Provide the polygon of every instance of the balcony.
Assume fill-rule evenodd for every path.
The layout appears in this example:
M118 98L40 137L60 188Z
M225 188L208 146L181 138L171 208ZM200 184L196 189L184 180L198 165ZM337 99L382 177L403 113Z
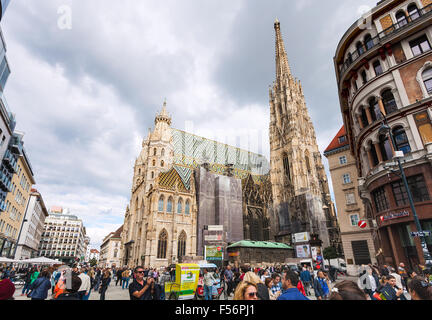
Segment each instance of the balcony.
M7 168L11 171L15 173L17 171L16 169L17 165L17 161L16 160L13 156L9 150L7 150L3 159L3 162Z
M348 70L351 65L360 60L369 52L376 48L382 44L386 41L388 37L396 34L400 31L406 29L410 26L417 22L424 20L432 15L432 4L430 4L425 7L410 15L404 20L398 22L386 29L381 32L376 36L368 41L365 45L365 47L360 50L357 50L349 54L348 58L343 64L339 72L340 79L342 79L342 75Z

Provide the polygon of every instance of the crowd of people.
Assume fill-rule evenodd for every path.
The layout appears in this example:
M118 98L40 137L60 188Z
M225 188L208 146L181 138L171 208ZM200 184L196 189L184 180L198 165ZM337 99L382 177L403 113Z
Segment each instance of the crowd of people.
M349 281L336 282L334 276L322 270L314 270L309 266L303 265L300 270L294 270L288 266L278 266L255 268L244 266L237 268L230 266L219 269L203 269L202 280L205 300L212 300L215 291L214 287L216 283L225 289L224 298L236 300L400 300L432 300L432 276L429 269L421 265L416 271L407 269L402 262L397 269L386 265L380 267L372 265L361 266L357 282ZM121 290L128 290L130 300L165 300L165 283L175 281L175 268L151 268L137 267L133 269L127 267L117 268L82 267L76 266L69 268L64 266L50 267L33 266L33 267L17 269L10 267L0 270L0 300L13 299L15 289L14 282L18 273L24 281L21 294L33 300L88 300L93 291L99 294L99 300L105 300L107 291L110 285L121 286Z

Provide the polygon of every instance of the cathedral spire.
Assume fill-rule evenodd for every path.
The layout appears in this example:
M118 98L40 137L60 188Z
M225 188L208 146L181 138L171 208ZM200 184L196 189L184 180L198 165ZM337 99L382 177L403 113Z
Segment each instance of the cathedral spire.
M166 109L167 103L165 98L164 103L162 109L162 111L156 116L155 120L155 124L159 123L160 122L164 122L168 124L170 127L171 123L171 118L167 111L167 107Z
M283 39L281 33L279 20L276 18L274 25L275 30L276 34L276 70L277 80L279 80L285 75L291 75L291 72L290 67L288 61L287 54L285 50Z

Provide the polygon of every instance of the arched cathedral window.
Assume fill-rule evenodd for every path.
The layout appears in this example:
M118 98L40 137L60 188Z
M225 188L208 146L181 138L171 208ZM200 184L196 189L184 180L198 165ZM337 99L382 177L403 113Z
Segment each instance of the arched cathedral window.
M166 259L167 248L167 244L168 236L166 231L167 230L163 229L159 236L158 243L157 258L160 259Z
M289 162L288 155L284 154L283 159L283 163L284 171L285 175L289 178L287 179L291 181L290 170L290 166Z
M186 234L183 230L179 237L178 242L178 248L177 257L182 257L186 255L186 238L187 240Z

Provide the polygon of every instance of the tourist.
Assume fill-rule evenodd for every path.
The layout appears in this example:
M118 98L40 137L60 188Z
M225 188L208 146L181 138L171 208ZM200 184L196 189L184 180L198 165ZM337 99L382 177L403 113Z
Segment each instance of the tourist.
M14 300L13 296L15 291L15 285L8 279L3 279L1 280L0 281L0 301L9 300Z
M322 270L318 271L317 276L314 281L314 287L315 295L318 300L325 300L328 298L329 294L329 286L325 277L325 276Z
M265 284L268 289L269 293L270 300L277 300L277 298L281 295L281 291L276 291L275 294L272 290L272 289L274 285L273 279L270 277L265 279Z
M405 296L404 295L404 290L400 287L397 286L396 278L394 276L390 275L387 277L388 281L386 284L380 291L383 296L385 300L406 300Z
M120 268L118 268L116 274L116 281L115 285L117 286L120 281L120 285L122 285L123 281L122 272L123 274L124 270ZM114 275L114 272L113 273Z
M312 277L309 270L305 266L300 274L300 280L303 282L305 290L305 294L308 296L312 295L311 294L310 292L312 281Z
M131 285L129 286L129 290L130 300L152 300L151 289L152 285L154 282L154 278L148 277L146 283L144 280L144 268L139 266L135 268L134 272L135 278Z
M427 282L424 278L417 276L416 275L408 284L408 290L412 300L432 300L432 284Z
M231 294L234 288L233 287L233 281L234 275L231 269L231 267L229 264L223 274L223 276L224 280L227 285L226 297L229 297Z
M109 285L111 281L111 274L109 270L110 269L106 269L103 274L99 291L100 295L100 300L105 300L105 295Z
M203 283L204 281L204 292L205 300L212 300L213 286L213 285L215 282L216 281L212 274L213 273L208 272L208 268L204 268L203 273L204 271Z
M91 290L91 279L89 275L87 274L87 270L83 268L78 276L81 280L81 285L79 289L78 290L78 295L81 301L82 300L88 300Z
M281 277L279 273L273 273L271 279L272 277L272 288L271 286L272 294L276 296L279 296L282 292L282 288ZM271 300L271 297L270 298Z
M50 279L51 275L47 270L43 270L40 277L33 282L30 287L30 291L28 295L33 300L45 300L48 296L48 292L51 288L51 283Z
M81 286L81 278L75 275L71 275L71 288L69 289L65 289L60 295L59 294L55 300L80 300L78 292Z
M161 287L161 295L160 300L165 300L165 284L168 282L170 282L170 278L171 278L169 271L169 268L165 268L165 271L162 272L161 275L160 279L159 284Z
M407 288L407 281L409 277L407 272L405 268L405 265L402 261L399 265L398 269L398 273L401 277L403 287Z
M266 278L270 278L269 271L265 270L261 277L261 281L264 283Z
M129 268L125 268L121 276L122 278L122 290L124 289L128 289L131 273L131 272Z
M289 270L288 270L285 275L282 281L283 293L276 299L279 300L309 300L305 295L300 292L297 287L299 280L298 274L293 271Z
M255 284L257 288L258 292L258 298L261 300L270 300L270 295L269 297L268 289L264 283L262 282L260 278L256 273L252 272L247 272L244 277L244 281L250 282Z
M258 300L258 291L257 286L253 283L246 281L242 281L237 287L235 291L233 300Z
M31 284L33 270L29 268L29 269L26 270L24 278L24 283L25 281L22 291L21 296L27 295L29 293Z
M329 298L329 300L367 300L367 295L360 289L358 285L351 281L349 281L345 280L335 285L333 289Z

